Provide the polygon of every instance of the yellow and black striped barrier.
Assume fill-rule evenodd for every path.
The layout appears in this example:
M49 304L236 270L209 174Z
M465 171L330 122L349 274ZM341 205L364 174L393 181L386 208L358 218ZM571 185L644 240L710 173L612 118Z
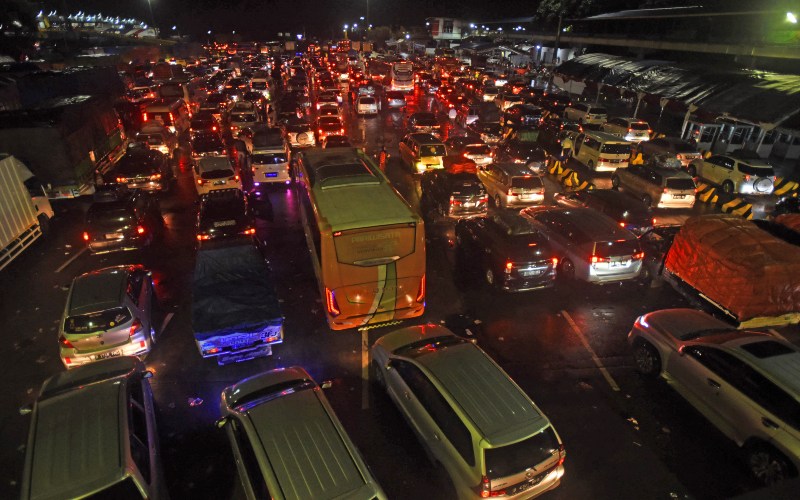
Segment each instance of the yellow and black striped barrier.
M779 196L797 196L800 189L800 183L783 178L777 177L774 183L774 189L773 194Z
M548 168L548 172L552 175L557 175L561 174L563 170L563 166L561 160L560 160L552 156L549 161Z
M738 215L748 220L753 220L752 207L753 205L740 198L735 198L730 201L721 205L720 208L722 212L735 215Z
M702 182L697 182L697 191L696 198L701 201L705 203L716 203L719 201L719 197L717 193L717 188L709 184Z

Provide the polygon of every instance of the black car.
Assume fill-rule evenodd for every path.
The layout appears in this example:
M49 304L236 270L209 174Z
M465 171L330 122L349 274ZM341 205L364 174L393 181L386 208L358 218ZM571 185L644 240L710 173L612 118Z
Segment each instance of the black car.
M548 156L547 153L538 141L539 129L521 129L512 131L510 135L503 140L499 147L498 156L502 161L525 164L531 172L539 174L544 172Z
M208 111L216 114L220 114L226 110L230 103L230 99L228 95L221 93L211 93L200 106L200 111Z
M539 101L541 107L551 113L559 116L563 116L564 111L571 103L571 97L567 94L559 94L549 93L542 96Z
M106 182L126 185L130 189L140 189L150 191L169 191L175 179L168 157L156 150L151 149L144 143L131 143L122 157L115 165L113 169L106 177Z
M201 196L197 224L197 240L201 242L215 239L255 235L254 222L248 211L247 199L239 188L215 190Z
M441 126L436 118L435 114L427 112L418 112L410 115L406 123L406 126L408 133L415 133L417 132L428 133L440 136L442 132Z
M453 157L446 157L445 162L448 168L441 170L433 170L423 173L420 181L421 193L420 207L425 215L434 212L444 217L452 217L457 218L484 215L488 212L488 196L483 184L476 175L476 165L472 161L457 157L458 163L449 162ZM461 168L465 163L469 168Z
M498 122L486 122L480 119L479 119L469 124L467 128L468 132L479 137L485 143L491 145L497 145L502 139L502 128Z
M751 221L761 229L778 238L796 246L800 246L800 233L792 228L778 222L766 220L756 220Z
M164 224L156 197L140 190L128 191L124 186L111 184L98 188L93 202L87 211L83 239L92 253L103 253L121 250L134 250L151 244L155 238L164 234Z
M528 128L533 128L538 127L542 119L542 109L536 106L528 104L516 104L505 110L501 119L501 125L507 128L513 129Z
M204 111L200 111L193 116L190 123L190 133L191 137L204 133L212 133L221 134L222 127L221 126L218 119L211 113Z
M516 214L505 213L493 216L459 220L455 228L457 263L465 271L479 271L487 284L508 291L524 291L551 287L555 284L558 259L544 236L532 228L526 220Z
M564 137L564 132L571 131L582 133L583 129L581 125L576 122L565 120L560 116L556 114L548 114L541 122L539 127L540 133L538 140L544 145L549 146L561 147L561 142Z
M219 133L215 132L200 132L194 135L191 140L192 154L192 158L198 158L205 155L225 155L227 151L224 143Z
M608 216L618 223L620 227L627 229L637 235L641 235L654 226L655 221L650 208L643 205L640 201L615 190L607 189L596 189L562 193L558 193L553 197L556 204L567 207L585 207L593 209Z

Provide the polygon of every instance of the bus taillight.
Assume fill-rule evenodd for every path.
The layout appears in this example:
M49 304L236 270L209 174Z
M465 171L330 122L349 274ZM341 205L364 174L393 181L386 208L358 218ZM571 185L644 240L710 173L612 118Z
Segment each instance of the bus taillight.
M329 314L334 317L338 316L341 312L338 306L335 295L333 291L326 287L325 289L326 303L326 307Z
M426 278L424 274L423 274L420 280L419 291L416 300L419 303L423 303L425 299L426 287Z

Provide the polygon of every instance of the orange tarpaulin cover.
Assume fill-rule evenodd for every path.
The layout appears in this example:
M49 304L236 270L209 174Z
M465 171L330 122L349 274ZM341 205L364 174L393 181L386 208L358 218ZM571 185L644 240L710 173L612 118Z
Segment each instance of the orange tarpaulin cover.
M472 160L462 156L452 155L444 157L443 164L445 170L450 174L470 173L475 174L477 171L477 164Z
M795 231L800 233L800 214L792 213L784 214L776 217L775 222Z
M770 235L747 220L732 215L709 215L689 218L675 238L666 258L665 268L693 288L730 312L741 322L758 317L773 317L800 311L800 248Z

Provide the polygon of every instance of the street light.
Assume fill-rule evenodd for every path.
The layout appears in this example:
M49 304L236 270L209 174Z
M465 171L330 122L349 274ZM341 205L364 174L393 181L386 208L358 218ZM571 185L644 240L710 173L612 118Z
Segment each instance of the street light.
M151 23L155 28L155 24L153 12L151 2L151 0L147 0L149 11L151 19Z

